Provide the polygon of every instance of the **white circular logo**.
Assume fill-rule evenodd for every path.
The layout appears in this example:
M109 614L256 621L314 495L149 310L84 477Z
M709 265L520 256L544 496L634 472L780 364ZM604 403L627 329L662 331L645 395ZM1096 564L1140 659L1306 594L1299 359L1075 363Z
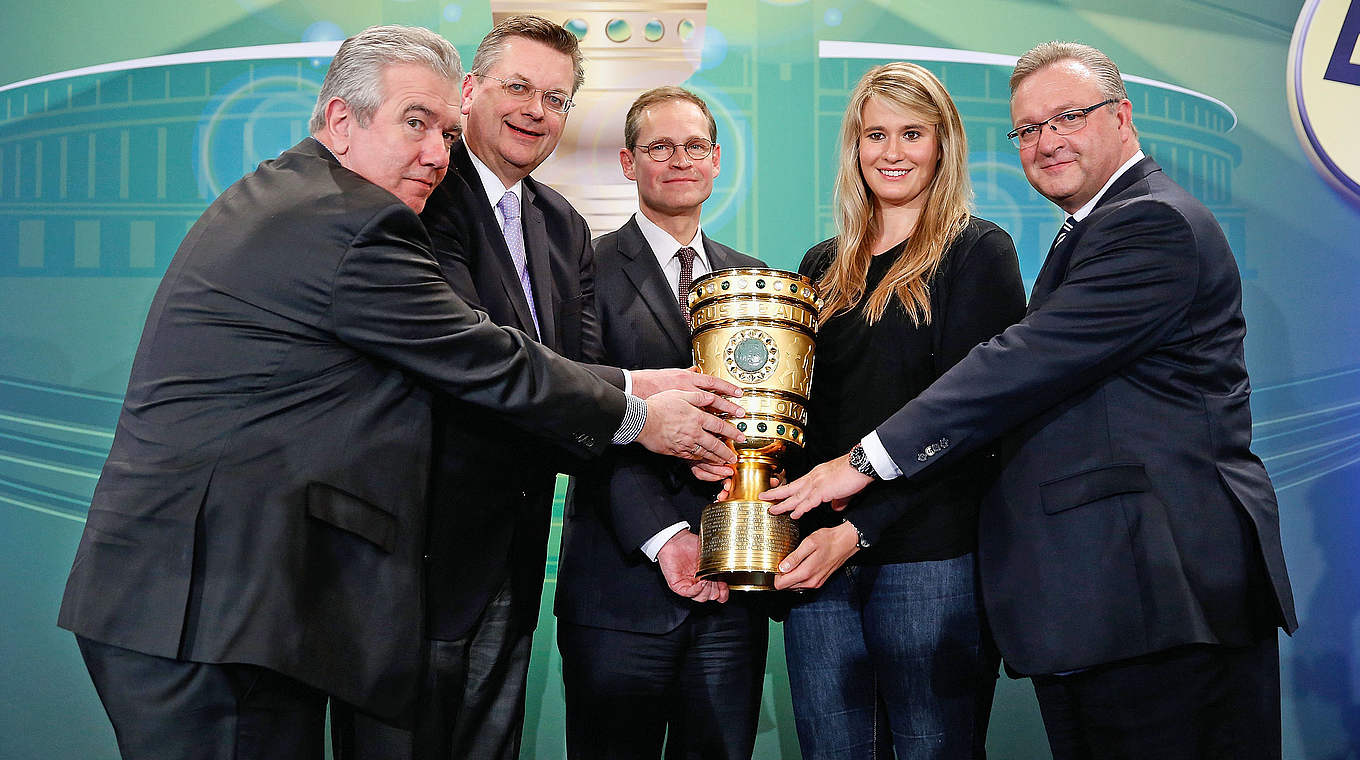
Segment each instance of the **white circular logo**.
M1292 37L1287 70L1288 96L1295 129L1300 141L1320 173L1332 184L1350 195L1352 201L1360 203L1360 139L1356 139L1357 122L1360 118L1360 63L1357 59L1357 42L1360 38L1360 0L1308 0L1302 9Z

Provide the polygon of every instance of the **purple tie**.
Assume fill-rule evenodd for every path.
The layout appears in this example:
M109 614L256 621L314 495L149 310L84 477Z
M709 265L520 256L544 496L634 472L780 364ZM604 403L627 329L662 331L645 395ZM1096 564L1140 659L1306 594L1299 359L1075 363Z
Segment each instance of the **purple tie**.
M504 219L502 230L508 248L522 289L527 301L530 313L535 329L541 336L532 289L532 285L527 268L527 261L520 218L520 205L518 196L512 192L507 191L496 205L501 212Z
M680 262L680 271L677 294L680 307L687 328L690 328L690 313L688 305L688 297L693 275L693 262L697 252L691 247L686 246L679 249L676 254Z

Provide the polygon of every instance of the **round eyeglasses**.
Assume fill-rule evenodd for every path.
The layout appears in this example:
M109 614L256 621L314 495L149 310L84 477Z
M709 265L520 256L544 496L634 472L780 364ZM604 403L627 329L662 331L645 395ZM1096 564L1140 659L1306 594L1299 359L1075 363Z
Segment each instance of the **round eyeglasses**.
M636 146L636 149L645 152L653 161L662 162L669 160L675 153L678 146L669 140L661 140L645 146ZM683 146L686 155L691 159L697 161L707 158L717 145L707 140L697 138L686 142Z
M1107 99L1092 106L1065 111L1038 123L1022 125L1010 132L1007 137L1017 148L1024 149L1036 145L1042 134L1043 129L1046 125L1059 135L1073 134L1084 127L1090 113L1106 105L1119 102L1119 99Z
M546 109L559 113L566 114L575 104L567 94L559 90L546 90L533 87L529 82L519 79L505 79L491 75L473 72L475 76L496 80L507 95L518 101L530 101L536 96L541 94L541 101Z

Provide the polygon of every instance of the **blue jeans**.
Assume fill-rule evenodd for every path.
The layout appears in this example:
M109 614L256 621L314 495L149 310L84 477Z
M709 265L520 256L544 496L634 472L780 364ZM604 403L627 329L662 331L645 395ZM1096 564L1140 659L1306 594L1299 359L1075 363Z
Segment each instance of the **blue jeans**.
M784 627L785 646L797 732L805 760L828 758L879 758L952 760L985 756L985 737L1000 660L985 624L975 580L974 559L972 554L949 560L843 567L790 611Z

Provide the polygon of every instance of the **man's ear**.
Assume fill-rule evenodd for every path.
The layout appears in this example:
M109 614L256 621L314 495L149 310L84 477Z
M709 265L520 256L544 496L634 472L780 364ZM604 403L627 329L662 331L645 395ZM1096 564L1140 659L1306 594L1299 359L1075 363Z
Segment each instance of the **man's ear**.
M474 74L470 72L466 74L462 83L462 102L460 110L464 116L469 114L475 88L476 81Z
M714 143L713 146L711 158L714 168L714 176L715 178L720 175L720 157L721 151L719 143Z
M633 151L626 148L620 148L619 159L624 176L628 179L636 182L635 160Z
M1118 104L1116 114L1124 142L1134 137L1132 129L1132 105L1130 100L1126 99Z
M357 125L354 113L345 100L334 96L326 105L324 110L326 139L325 143L338 158L348 153L352 137L352 131Z

